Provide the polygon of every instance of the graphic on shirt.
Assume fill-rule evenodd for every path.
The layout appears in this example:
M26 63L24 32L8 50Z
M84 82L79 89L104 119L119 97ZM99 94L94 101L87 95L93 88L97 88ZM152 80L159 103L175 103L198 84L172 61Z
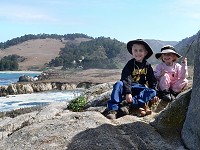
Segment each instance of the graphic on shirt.
M142 74L145 75L145 78L147 73L147 68L142 68L144 69L134 69L134 71L132 73L132 79L134 82L138 82L139 81Z

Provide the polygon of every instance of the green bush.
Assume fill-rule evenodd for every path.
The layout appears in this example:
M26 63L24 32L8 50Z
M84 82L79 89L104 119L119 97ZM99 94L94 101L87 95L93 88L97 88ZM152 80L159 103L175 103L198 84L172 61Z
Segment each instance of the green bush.
M68 109L72 111L77 112L83 111L83 109L87 102L85 97L81 96L71 101L67 107Z

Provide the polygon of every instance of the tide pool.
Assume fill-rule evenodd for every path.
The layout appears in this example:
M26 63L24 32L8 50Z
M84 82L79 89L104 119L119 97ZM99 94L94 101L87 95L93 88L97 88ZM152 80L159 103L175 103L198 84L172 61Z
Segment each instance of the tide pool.
M37 93L27 94L13 95L9 95L5 97L0 97L0 112L10 111L13 110L26 107L38 106L43 105L41 106L47 105L54 102L61 102L65 101L67 102L81 95L82 91L81 88L80 90L76 90L58 91L49 91Z

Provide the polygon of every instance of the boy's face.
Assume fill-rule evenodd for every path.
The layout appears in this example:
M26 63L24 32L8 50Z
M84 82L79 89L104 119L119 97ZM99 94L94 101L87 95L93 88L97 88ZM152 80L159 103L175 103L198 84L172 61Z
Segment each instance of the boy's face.
M142 62L144 58L147 54L148 52L146 50L144 45L140 44L133 44L132 49L132 53L133 59L134 57L136 61L141 62Z

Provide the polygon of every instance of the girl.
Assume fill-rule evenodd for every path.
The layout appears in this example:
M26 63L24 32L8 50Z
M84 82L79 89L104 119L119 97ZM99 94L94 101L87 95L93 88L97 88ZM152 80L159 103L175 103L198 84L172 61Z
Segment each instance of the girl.
M187 58L183 58L181 64L177 63L178 58L182 57L181 55L176 52L174 47L170 45L165 45L167 46L162 47L160 53L156 53L155 56L157 59L161 59L162 61L162 63L158 64L155 69L155 76L158 82L158 90L162 91L160 95L160 98L167 101L171 101L173 100L172 96L176 96L182 91L185 86L187 86L188 80L186 79L187 73L188 75L187 66Z

